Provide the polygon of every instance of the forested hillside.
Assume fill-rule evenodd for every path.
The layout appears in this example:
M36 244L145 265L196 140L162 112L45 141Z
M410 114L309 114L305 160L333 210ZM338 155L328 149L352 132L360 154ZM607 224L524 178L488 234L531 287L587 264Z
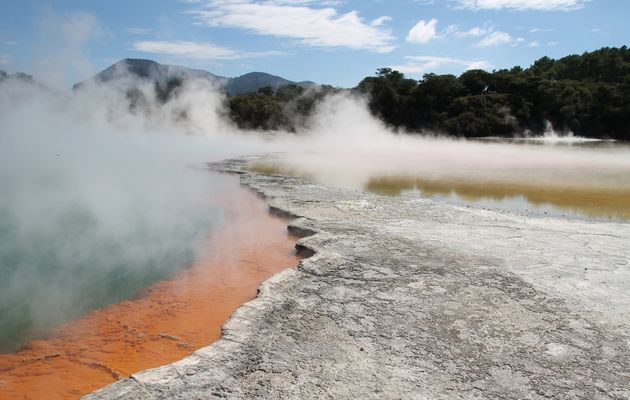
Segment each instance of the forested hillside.
M109 82L118 70L154 82L156 99L163 104L175 96L186 78L202 78L218 82L226 95L223 113L240 128L254 130L285 130L297 132L308 125L309 118L319 101L332 94L342 92L353 93L367 98L371 112L391 127L411 134L434 133L466 137L484 137L491 136L508 137L538 135L544 132L549 123L559 132L588 137L630 140L630 49L625 46L619 48L605 48L580 55L572 55L556 60L546 57L541 58L525 69L518 67L493 71L470 70L458 76L427 73L419 80L411 79L390 68L380 68L374 76L364 78L354 89L341 89L326 85L316 85L311 82L293 82L269 74L253 73L230 79L220 77L204 71L164 65L148 60L123 60L92 78L102 82ZM137 88L128 87L127 94L131 109L137 110L146 100ZM9 75L0 69L0 81L13 78L34 82L31 76L19 73ZM117 68L120 63L126 63L125 68Z
M256 93L245 93L231 96L226 99L225 113L240 129L267 130L287 130L294 133L305 126L317 103L330 94L338 92L342 90L326 85L307 87L292 84L279 87L276 91L270 86L259 89Z
M456 136L473 137L497 136L506 137L541 134L550 122L557 131L589 137L630 140L630 50L625 46L620 48L604 48L593 52L569 56L556 60L544 56L527 69L517 67L490 72L479 70L470 70L459 76L426 74L419 80L406 78L403 74L388 68L378 69L376 76L364 78L352 91L368 97L370 110L392 127L401 128L411 133L432 132ZM329 87L309 89L293 86L284 86L275 91L266 87L255 93L247 93L229 97L226 107L229 116L240 128L257 129L284 129L295 130L308 115L318 101L326 95L339 91Z
M370 96L369 104L373 113L392 126L416 132L426 129L466 137L523 135L529 131L540 134L544 129L547 120L559 131L569 131L582 136L603 138L630 139L630 50L626 46L619 48L604 48L593 52L569 56L556 60L544 57L525 70L519 67L491 72L471 69L460 76L427 74L419 81L405 78L403 74L387 68L380 69L376 76L363 79L355 90Z

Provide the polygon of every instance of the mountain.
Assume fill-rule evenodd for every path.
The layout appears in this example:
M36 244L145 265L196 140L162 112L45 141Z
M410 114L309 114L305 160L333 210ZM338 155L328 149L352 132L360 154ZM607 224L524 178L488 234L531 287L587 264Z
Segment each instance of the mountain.
M222 77L203 70L193 69L181 66L165 65L151 60L141 59L131 59L127 58L120 61L100 72L93 77L85 81L77 83L72 88L76 90L89 81L95 81L101 83L106 83L129 76L134 76L140 79L154 81L162 85L167 85L169 81L190 78L206 79L216 83L226 91L229 95L245 93L258 91L262 87L271 86L274 90L281 86L291 84L305 87L315 85L315 83L310 81L296 82L262 72L254 72L233 78Z
M35 82L32 76L21 72L17 72L12 74L8 74L5 70L0 70L0 82L6 79L15 79L24 82L31 83L35 83Z
M269 86L275 90L281 86L290 85L304 86L305 87L315 85L315 83L310 81L296 82L285 79L284 78L261 72L253 72L234 78L230 78L225 86L226 92L231 95L258 91L258 89Z
M132 59L126 58L114 64L85 81L77 83L73 87L75 90L83 86L86 82L93 81L100 83L105 83L132 76L145 80L155 81L163 84L173 79L198 78L217 82L223 86L227 82L227 78L212 74L206 71L171 65L164 65L151 60L141 59Z

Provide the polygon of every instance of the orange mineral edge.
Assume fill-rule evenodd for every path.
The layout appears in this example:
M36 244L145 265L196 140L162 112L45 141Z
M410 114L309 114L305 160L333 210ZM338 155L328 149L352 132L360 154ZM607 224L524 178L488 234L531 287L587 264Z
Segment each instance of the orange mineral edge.
M234 186L222 194L220 204L230 215L229 222L209 236L204 251L189 268L182 270L171 279L154 284L143 291L138 298L118 303L91 312L52 331L45 339L31 341L15 354L0 354L0 399L75 399L135 372L173 362L215 341L220 337L222 325L240 305L254 298L259 284L280 270L297 264L299 257L294 252L295 238L287 234L286 221L269 214L266 204L252 192L243 188L235 181Z

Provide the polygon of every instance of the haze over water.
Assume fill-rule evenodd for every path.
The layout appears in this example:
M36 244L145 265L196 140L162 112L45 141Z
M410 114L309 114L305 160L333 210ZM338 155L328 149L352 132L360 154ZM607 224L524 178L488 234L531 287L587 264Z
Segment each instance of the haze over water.
M617 142L590 141L556 137L515 140L469 141L452 141L440 139L420 139L415 143L409 142L410 147L389 153L386 147L382 151L351 153L338 157L320 153L282 156L275 160L256 163L250 167L256 171L311 177L317 182L388 195L409 195L423 196L460 205L494 209L529 215L579 218L618 221L630 219L630 146Z
M366 99L349 94L332 95L319 103L304 130L295 135L277 131L272 135L240 131L220 116L222 96L211 84L192 80L167 104L156 103L155 89L150 84L138 83L147 100L141 109L130 109L125 89L132 82L123 79L121 86L87 86L73 93L51 91L36 85L10 80L0 85L0 179L4 192L0 200L0 264L4 278L0 284L0 346L4 352L57 324L93 308L132 296L149 283L165 278L192 260L201 234L222 224L222 211L207 202L214 193L221 193L222 186L190 166L227 157L281 152L285 154L277 164L258 166L266 171L311 176L319 182L388 194L415 192L468 205L495 203L512 210L530 212L534 205L545 204L540 214L566 214L616 220L627 218L630 187L630 152L626 146L611 144L603 146L557 146L477 142L395 133L367 111Z

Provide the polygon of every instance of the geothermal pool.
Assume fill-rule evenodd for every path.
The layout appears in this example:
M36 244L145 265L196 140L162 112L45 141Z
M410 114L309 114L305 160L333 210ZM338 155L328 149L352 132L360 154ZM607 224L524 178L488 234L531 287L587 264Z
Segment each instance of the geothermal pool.
M182 358L196 349L206 346L220 337L220 327L240 305L255 297L258 285L279 270L297 265L298 259L294 247L295 239L287 234L286 221L269 214L267 204L251 191L241 187L237 177L211 174L212 187L222 189L210 198L203 199L216 220L206 226L189 263L185 258L175 259L173 264L158 271L169 276L148 272L154 283L137 278L130 287L120 288L131 295L124 300L89 312L78 318L46 330L38 326L37 339L24 344L17 352L0 353L0 399L73 399L137 371L169 363ZM108 297L101 297L98 301L120 300L120 291L111 291ZM5 333L5 349L15 345ZM67 284L93 286L80 281ZM84 306L77 303L74 312ZM106 256L100 252L96 252L97 257Z
M249 168L254 171L306 177L322 184L394 196L422 196L463 206L485 208L534 216L549 216L610 221L625 221L630 219L630 145L616 142L553 138L526 140L449 141L438 139L405 142L404 137L394 153L388 149L361 149L356 152L330 153L285 154L251 164Z
M48 195L32 204L28 196L0 201L0 212L0 265L4 279L0 284L0 393L0 398L76 398L132 372L173 362L219 338L221 325L238 306L254 297L259 283L281 269L297 265L298 258L294 252L294 238L287 235L286 221L270 216L264 201L240 185L236 177L199 172L165 180L159 175L153 184L145 184L150 174L143 174L142 191L124 185L116 192L101 193L100 184L85 191L45 190ZM575 141L533 142L459 141L398 136L381 141L358 140L353 147L339 146L311 152L297 151L265 158L249 166L256 171L309 177L322 184L395 196L424 196L468 207L484 207L534 216L551 216L624 222L630 219L630 147L621 143ZM165 187L163 182L180 182L186 177L182 185ZM180 189L212 188L181 193ZM33 184L46 185L51 181L41 180Z

